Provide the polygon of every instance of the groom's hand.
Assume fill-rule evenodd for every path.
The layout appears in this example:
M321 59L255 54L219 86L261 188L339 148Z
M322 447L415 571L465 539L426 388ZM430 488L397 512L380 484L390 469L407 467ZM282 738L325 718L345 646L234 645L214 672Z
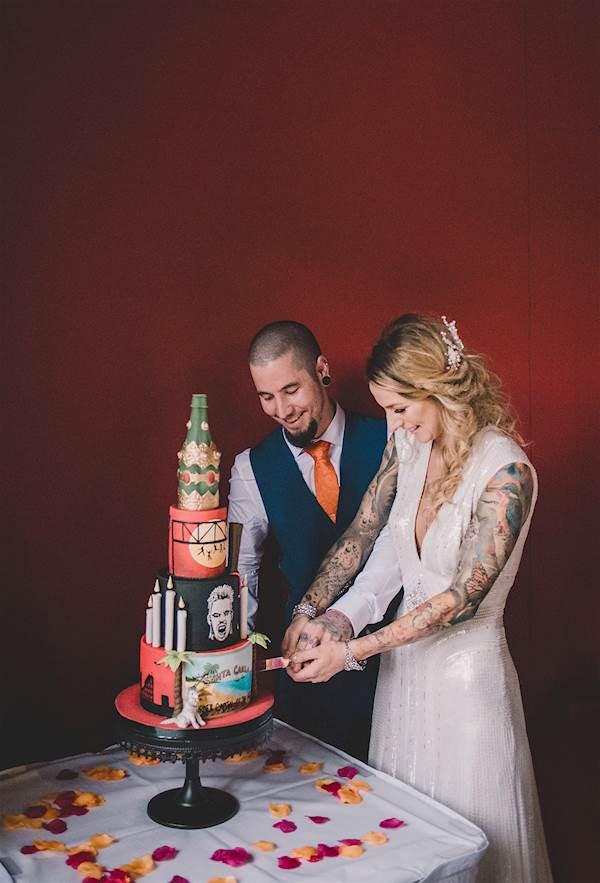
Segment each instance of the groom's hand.
M303 627L299 630L297 642L290 655L291 662L288 670L289 674L299 672L303 665L294 661L294 653L310 649L329 642L348 641L354 637L353 626L349 619L342 613L336 610L330 610L313 620L307 620L303 623Z
M310 621L309 617L299 614L293 618L284 635L282 642L281 653L284 658L290 659L297 647L298 641L305 627Z

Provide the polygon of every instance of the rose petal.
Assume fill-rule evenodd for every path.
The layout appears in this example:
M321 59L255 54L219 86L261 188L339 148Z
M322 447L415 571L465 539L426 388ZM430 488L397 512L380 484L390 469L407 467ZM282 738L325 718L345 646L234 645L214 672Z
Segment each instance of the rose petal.
M25 809L23 814L27 817L33 819L42 817L45 815L47 808L45 805L40 805L38 804L29 806Z
M241 763L246 762L257 759L259 756L258 750L254 749L244 752L234 754L229 757L224 759L224 763Z
M282 856L278 858L278 867L282 869L294 869L300 866L301 862L299 859L288 856Z
M316 824L323 824L330 821L330 817L320 816L307 816L307 818Z
M263 771L266 773L277 773L282 772L287 768L285 764L281 762L276 763L269 763L264 765Z
M317 848L318 854L322 857L335 857L339 855L340 848L336 845L334 846L330 846L322 843L318 843Z
M336 773L341 777L351 779L355 777L358 773L358 769L350 765L339 768Z
M34 840L33 845L40 851L47 851L64 852L66 848L63 842L52 840Z
M351 787L356 790L363 790L368 792L372 790L370 785L362 780L354 779L351 783Z
M236 879L232 876L228 876L224 877L220 876L220 877L209 878L211 879L207 883L237 883ZM189 883L189 881L184 878L177 876L169 883Z
M252 857L243 847L237 847L226 851L230 854L222 861L228 865L234 867L239 867L251 861Z
M43 824L43 828L47 830L53 834L60 834L67 830L67 825L61 818L56 818L52 820Z
M296 858L300 858L308 861L309 859L315 855L318 855L318 852L316 848L312 846L296 847L290 851L290 856Z
M299 768L299 772L306 775L313 774L320 771L323 766L323 762L306 762Z
M292 811L291 805L284 803L269 803L269 811L272 816L276 818L282 818L286 817L290 815Z
M363 842L371 843L375 845L382 845L388 842L389 838L381 832L373 831L374 832L369 832L362 837Z
M296 831L297 827L295 823L286 819L280 821L273 824L273 827L278 829L285 833L290 833Z
M74 801L78 795L77 791L70 790L62 792L55 796L52 801L55 805L59 807L63 807L70 806Z
M353 838L343 838L345 839L340 839L339 842L347 846L357 845L361 845L362 841L361 839Z
M120 866L119 867L135 879L138 876L143 876L153 871L156 867L156 866L150 854L146 854L143 856L134 858L133 860Z
M173 859L177 856L178 852L176 848L169 846L165 845L155 849L152 853L152 857L154 861L159 862Z
M357 858L364 854L365 850L361 845L349 845L340 847L339 855L344 857L351 858Z
M66 864L71 867L77 869L81 863L86 862L93 862L97 856L91 851L81 851L68 856L70 857L66 860Z
M379 824L379 827L387 829L393 829L401 827L406 824L404 821L394 817L393 817L382 820Z
M124 881L124 883L130 879L129 874L120 868L114 868L108 872L110 879L111 883L118 883L118 881Z
M104 880L104 868L96 863L90 862L82 862L78 868L78 872L88 878L95 881Z
M265 852L269 852L273 851L277 848L275 843L271 841L260 840L253 843L252 846L253 846L260 851Z
M332 781L334 782L327 783L322 786L322 790L335 796L337 796L339 791L344 787L338 782Z
M279 763L284 762L287 752L284 750L274 750L270 751L266 759L266 764Z
M31 854L35 853L39 851L37 847L32 844L28 845L25 845L21 847L20 852L23 854Z
M348 785L340 788L336 795L344 804L356 804L361 803L363 799L359 792L352 787L352 785Z
M176 874L168 883L191 883L188 879L180 875ZM216 881L221 880L225 881L228 878L214 878L208 883L216 883ZM233 880L233 878L229 878L229 880Z
M319 862L323 860L323 856L318 854L310 857L308 860L309 863L314 863Z

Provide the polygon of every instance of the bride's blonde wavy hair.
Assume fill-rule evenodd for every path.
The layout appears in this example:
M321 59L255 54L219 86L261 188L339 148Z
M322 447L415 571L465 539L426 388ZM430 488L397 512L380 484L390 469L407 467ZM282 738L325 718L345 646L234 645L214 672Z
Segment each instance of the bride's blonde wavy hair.
M517 419L502 388L500 379L486 367L483 357L463 349L459 365L449 368L447 344L442 336L450 337L448 328L437 320L416 314L405 314L388 324L367 361L367 377L373 383L413 401L431 399L437 404L443 433L440 442L440 450L443 466L442 476L430 486L428 497L429 521L444 503L451 499L460 482L465 464L471 452L475 436L485 426L494 426L522 445L523 441L516 428Z

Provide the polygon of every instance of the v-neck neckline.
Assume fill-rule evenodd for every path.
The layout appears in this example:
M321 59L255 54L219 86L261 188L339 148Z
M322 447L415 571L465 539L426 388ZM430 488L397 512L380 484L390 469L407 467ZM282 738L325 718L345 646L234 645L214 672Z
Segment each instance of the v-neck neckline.
M419 459L420 472L418 475L418 481L417 486L419 493L414 495L416 500L412 515L411 538L412 544L419 566L422 566L423 560L423 550L426 539L435 521L437 514L427 528L423 536L419 547L416 534L417 519L425 487L426 479L433 448L433 442L426 443Z

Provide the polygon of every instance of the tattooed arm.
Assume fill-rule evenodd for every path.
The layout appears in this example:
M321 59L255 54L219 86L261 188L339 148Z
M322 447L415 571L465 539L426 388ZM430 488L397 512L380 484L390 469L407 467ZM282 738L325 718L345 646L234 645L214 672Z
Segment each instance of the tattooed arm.
M385 448L379 469L368 488L354 519L345 532L326 555L313 582L301 601L324 612L329 606L344 590L368 558L382 529L386 524L395 495L398 465L395 443L392 435ZM282 646L283 656L290 656L300 640L300 647L314 646L322 640L346 640L354 634L352 623L343 612L330 611L310 622L306 616L295 616L285 635Z
M472 618L509 558L530 510L533 493L533 477L528 465L515 462L499 470L488 483L479 501L461 546L457 570L449 588L420 605L389 625L373 633L352 641L349 646L355 658L361 660L393 648L410 643ZM300 681L324 681L343 668L345 656L345 644L334 643L295 653L296 670L290 675Z

